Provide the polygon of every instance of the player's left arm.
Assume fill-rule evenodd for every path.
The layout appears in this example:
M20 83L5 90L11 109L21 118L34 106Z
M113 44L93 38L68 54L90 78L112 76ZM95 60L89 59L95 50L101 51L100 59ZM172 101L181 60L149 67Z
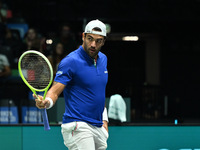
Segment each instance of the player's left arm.
M104 120L103 121L103 126L107 131L108 133L108 122Z
M108 133L108 116L107 112L106 103L105 105L103 115L103 126L107 131Z

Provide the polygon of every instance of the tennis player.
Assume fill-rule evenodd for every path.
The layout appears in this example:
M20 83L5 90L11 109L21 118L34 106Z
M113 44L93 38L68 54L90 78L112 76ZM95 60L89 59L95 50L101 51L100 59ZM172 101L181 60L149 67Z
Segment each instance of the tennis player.
M50 109L55 103L61 92L63 92L65 101L65 112L63 116L63 123L61 126L64 143L68 148L70 150L104 150L107 148L108 128L108 123L107 110L105 106L105 92L106 86L108 79L107 62L107 58L100 50L104 44L106 39L106 27L104 23L98 20L92 20L86 25L85 30L82 35L83 44L76 50L67 55L60 63L52 86L48 92L45 100L43 101L36 99L36 106L41 109L44 108ZM42 99L42 96L39 97Z

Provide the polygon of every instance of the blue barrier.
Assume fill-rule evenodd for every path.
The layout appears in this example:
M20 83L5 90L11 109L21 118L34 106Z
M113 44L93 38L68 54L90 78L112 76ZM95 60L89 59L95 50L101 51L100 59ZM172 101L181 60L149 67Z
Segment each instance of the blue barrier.
M12 106L10 107L2 106L4 107L0 107L0 124L15 124L19 123L18 111L16 106Z
M36 107L31 107L23 106L22 109L22 123L30 123L32 124L37 123L41 124L42 122L41 115L41 111Z

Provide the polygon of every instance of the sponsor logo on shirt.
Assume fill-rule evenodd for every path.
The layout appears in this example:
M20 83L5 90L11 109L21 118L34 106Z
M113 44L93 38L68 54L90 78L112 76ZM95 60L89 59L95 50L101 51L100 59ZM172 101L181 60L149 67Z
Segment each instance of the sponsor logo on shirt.
M60 75L63 74L63 71L57 71L56 75Z

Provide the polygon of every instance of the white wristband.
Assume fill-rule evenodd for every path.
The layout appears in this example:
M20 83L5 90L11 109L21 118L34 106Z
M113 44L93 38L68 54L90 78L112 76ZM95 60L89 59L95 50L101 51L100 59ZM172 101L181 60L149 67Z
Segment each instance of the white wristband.
M50 102L50 104L48 108L45 109L51 109L49 108L53 107L53 100L49 97L44 98Z
M108 108L104 107L103 116L103 120L109 122L108 120L107 109Z

